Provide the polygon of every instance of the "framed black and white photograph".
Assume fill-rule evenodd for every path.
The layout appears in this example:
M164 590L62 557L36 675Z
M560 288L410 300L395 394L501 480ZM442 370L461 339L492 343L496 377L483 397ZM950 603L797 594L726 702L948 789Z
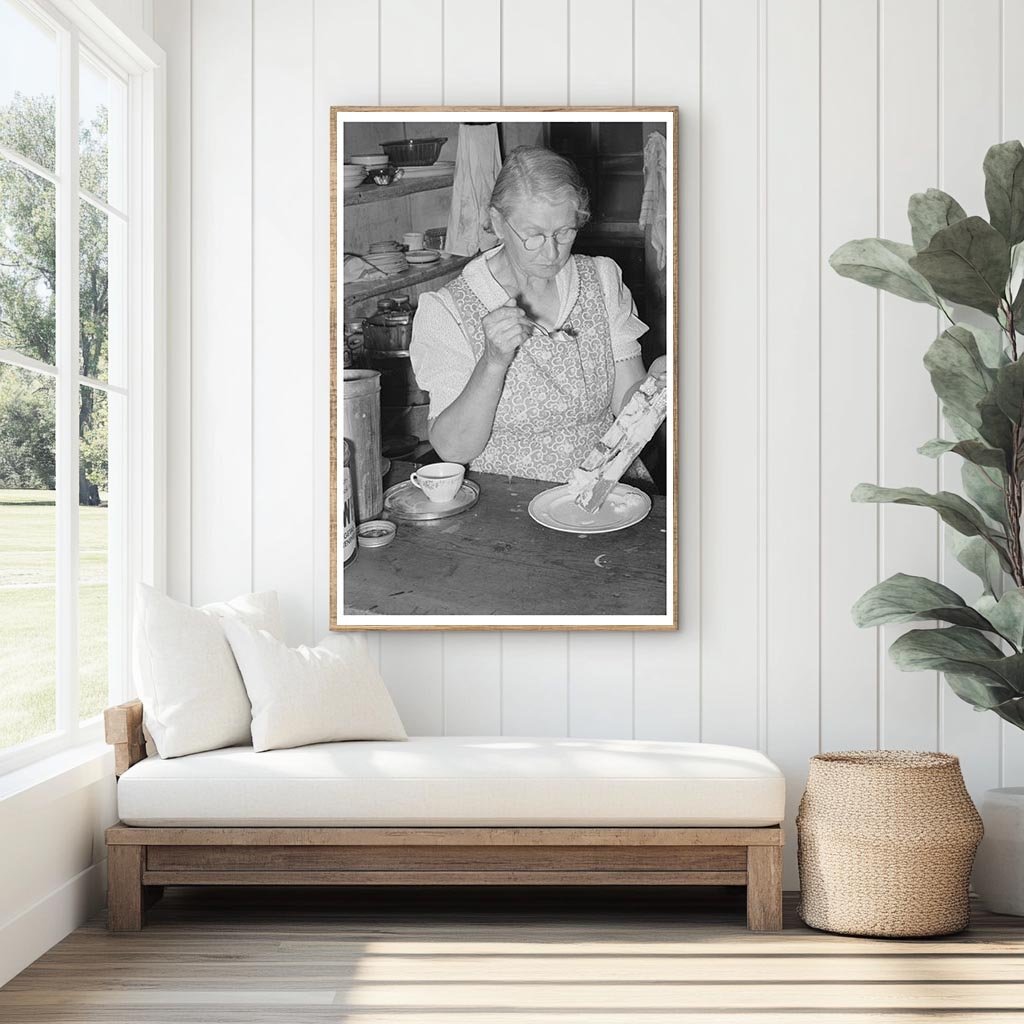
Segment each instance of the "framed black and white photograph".
M674 107L559 108L335 107L331 111L331 604L333 629L678 629L678 228L678 109Z

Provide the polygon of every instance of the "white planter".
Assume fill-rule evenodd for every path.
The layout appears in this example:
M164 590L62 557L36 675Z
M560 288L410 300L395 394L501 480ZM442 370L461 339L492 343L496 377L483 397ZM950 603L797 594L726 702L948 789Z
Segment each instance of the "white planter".
M972 879L974 888L986 908L991 912L1024 916L1024 786L988 790L984 795L980 807L985 829L985 834L977 853Z

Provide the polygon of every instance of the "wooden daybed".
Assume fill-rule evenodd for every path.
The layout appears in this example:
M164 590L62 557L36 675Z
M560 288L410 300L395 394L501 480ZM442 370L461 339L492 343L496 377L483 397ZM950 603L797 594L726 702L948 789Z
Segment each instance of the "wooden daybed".
M320 744L315 755L321 759L337 754L350 760L364 748L368 759L400 758L425 765L426 779L398 779L421 794L430 788L430 759L442 744L467 748L475 759L524 756L531 746L550 759L556 745L577 764L612 762L625 765L634 778L573 778L512 780L513 799L532 782L557 795L559 785L599 802L607 791L610 803L631 799L636 787L672 797L671 784L704 800L702 816L714 814L714 783L719 783L747 808L740 817L760 824L716 825L470 825L460 824L372 825L360 814L353 825L276 825L264 809L259 826L223 813L208 824L187 817L177 824L181 799L203 801L209 791L240 785L238 765L257 764L259 772L299 755L284 750L255 754L247 747L139 764L147 757L141 702L132 701L105 711L106 740L114 746L120 817L137 820L108 828L108 926L113 932L140 930L147 907L160 898L165 885L714 885L747 886L747 928L774 932L782 927L781 828L784 788L780 772L760 754L736 748L681 743L714 767L735 751L742 766L725 768L734 777L685 779L641 776L646 758L655 774L673 761L674 745L619 741L422 738L402 744ZM123 800L124 787L136 779L122 777L135 765L165 784L156 792L178 794L179 806L156 826L139 817L137 784L133 801ZM286 769L273 784L285 783L289 819L304 780ZM229 805L253 811L247 789ZM436 779L438 788L458 783L450 774Z

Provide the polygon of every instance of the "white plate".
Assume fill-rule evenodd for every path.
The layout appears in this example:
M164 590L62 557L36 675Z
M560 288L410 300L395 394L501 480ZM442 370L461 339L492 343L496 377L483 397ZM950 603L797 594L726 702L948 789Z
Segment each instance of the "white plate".
M652 502L648 495L634 487L619 482L596 513L590 513L578 507L567 484L557 486L542 492L534 497L527 508L530 516L541 525L556 531L580 534L594 534L612 532L627 528L643 520L650 513Z
M361 165L369 167L385 166L388 162L388 157L383 154L378 155L368 154L352 156L348 163Z
M439 261L440 257L437 252L422 252L412 251L406 254L406 260L411 264L428 264Z

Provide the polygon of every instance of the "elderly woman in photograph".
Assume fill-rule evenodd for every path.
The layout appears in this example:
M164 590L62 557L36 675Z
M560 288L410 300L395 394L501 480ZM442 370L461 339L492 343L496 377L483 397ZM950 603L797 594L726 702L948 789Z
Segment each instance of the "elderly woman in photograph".
M509 153L496 180L489 206L490 225L500 244L470 260L458 277L437 291L420 295L409 351L417 381L430 394L429 437L436 452L445 460L467 464L475 470L564 483L605 431L646 374L638 340L649 328L637 317L634 301L613 258L572 254L576 233L589 219L589 194L574 163L543 147L522 146Z

